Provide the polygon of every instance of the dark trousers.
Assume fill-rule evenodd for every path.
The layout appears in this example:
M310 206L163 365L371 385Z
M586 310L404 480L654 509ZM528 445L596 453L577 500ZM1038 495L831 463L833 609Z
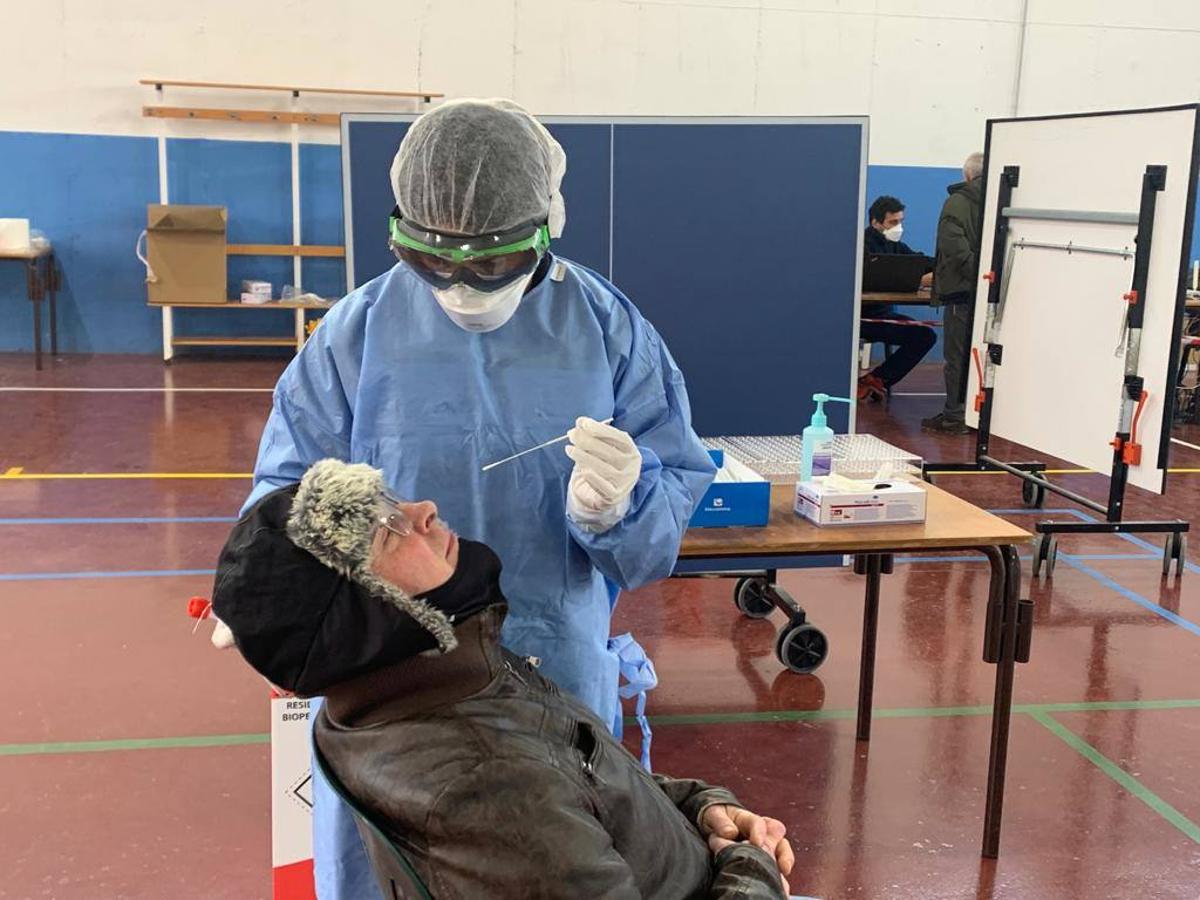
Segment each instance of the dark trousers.
M862 322L860 329L860 338L869 342L893 345L897 348L872 372L889 388L905 377L924 357L935 344L936 335L933 329L927 326ZM872 317L909 321L913 320L909 317L890 312L885 313L875 313Z
M944 376L946 396L942 418L954 422L963 422L969 367L969 353L973 313L972 302L948 303L944 308L943 322Z

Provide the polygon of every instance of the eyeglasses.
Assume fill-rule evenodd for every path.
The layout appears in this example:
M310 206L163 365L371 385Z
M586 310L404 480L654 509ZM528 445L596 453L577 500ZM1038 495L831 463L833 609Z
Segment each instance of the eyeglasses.
M390 237L389 246L398 259L407 264L420 277L435 288L444 289L461 282L483 292L495 291L534 271L550 244L549 228L545 223L529 223L506 231L475 237L447 235L421 227L404 220L397 206L389 219Z
M388 492L384 491L379 496L376 503L376 525L399 537L408 537L415 532L414 525L401 508L402 501Z

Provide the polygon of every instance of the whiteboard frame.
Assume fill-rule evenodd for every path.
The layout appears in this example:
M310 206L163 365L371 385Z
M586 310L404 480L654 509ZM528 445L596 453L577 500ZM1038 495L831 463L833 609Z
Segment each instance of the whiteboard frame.
M1178 264L1170 264L1170 271L1177 272L1169 345L1164 371L1149 372L1144 353L1139 359L1138 374L1145 378L1147 386L1156 385L1161 403L1161 419L1157 422L1142 420L1138 438L1151 434L1157 439L1157 448L1148 440L1150 452L1140 468L1129 467L1130 483L1154 491L1165 491L1173 413L1174 377L1177 370L1188 265L1193 234L1200 153L1200 104L1182 104L1169 107L996 119L987 121L984 168L984 203L979 261L979 272L994 271L992 256L999 177L1005 165L1022 167L1022 182L1026 171L1019 153L1007 152L1005 159L995 159L994 130L1005 125L1115 117L1151 116L1166 113L1191 112L1190 151L1185 157L1187 171L1180 174L1178 163L1168 170L1168 190L1179 183L1176 179L1186 177L1186 187L1180 245L1171 247L1163 236L1162 204L1155 218L1155 238L1151 248L1151 271L1168 272L1162 254L1169 254ZM1037 446L1037 442L1005 435L1005 422L996 423L997 402L1002 403L1011 424L1014 403L1020 406L1022 397L1003 392L1001 382L1002 367L997 372L997 384L993 399L991 434L1066 458L1071 456ZM978 285L973 312L972 347L981 347L987 312L988 284L981 280ZM1116 433L1115 413L1119 400L1118 385L1114 385L1111 403L1095 413L1103 418L1102 425L1110 436ZM1097 184L1094 198L1075 204L1088 209L1113 206L1113 195L1104 193L1104 185ZM1055 206L1025 192L1018 186L1011 205L1022 207ZM1137 165L1139 181L1145 166L1163 162L1152 146L1147 146ZM1160 282L1146 300L1161 312L1162 304L1168 302L1169 292ZM999 338L1002 345L1037 339L1035 335L1002 330ZM1161 349L1162 326L1153 334L1143 331L1142 346L1156 345ZM974 367L969 367L967 397L973 396L980 386ZM1111 354L1111 341L1095 345L1095 359L1100 363L1102 354ZM968 403L967 416L969 424L978 425L979 414ZM1138 197L1121 197L1121 205L1135 207ZM1021 301L1021 295L1010 293L1007 302L1008 308ZM1107 468L1081 463L1107 475ZM1157 476L1147 477L1149 467L1157 471ZM1029 144L1036 140L1036 132L1031 132ZM1103 146L1096 146L1096 153L1103 153ZM1135 117L1129 127L1137 128ZM1096 435L1102 431L1098 420ZM1127 157L1120 164L1129 165ZM1026 422L1026 436L1030 426ZM1157 433L1148 430L1157 427Z

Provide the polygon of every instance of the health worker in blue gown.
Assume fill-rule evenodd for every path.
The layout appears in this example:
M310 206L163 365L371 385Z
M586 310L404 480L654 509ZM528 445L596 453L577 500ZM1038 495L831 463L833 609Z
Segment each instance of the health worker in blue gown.
M397 205L387 227L398 265L339 301L278 381L247 505L278 486L297 482L312 463L329 456L382 468L389 488L400 497L435 499L446 522L463 536L492 545L504 563L502 586L511 606L502 637L511 651L540 660L541 671L619 729L618 672L636 680L653 670L627 638L610 643L610 617L618 593L669 575L689 517L714 475L714 464L692 428L684 380L660 336L624 295L600 275L549 251L566 220L560 185L567 166L563 150L540 123L513 102L465 100L447 103L416 120L400 145L390 175ZM318 786L314 825L315 865L319 897L358 900L379 896L349 812L326 786ZM569 440L486 471L482 467L570 431Z

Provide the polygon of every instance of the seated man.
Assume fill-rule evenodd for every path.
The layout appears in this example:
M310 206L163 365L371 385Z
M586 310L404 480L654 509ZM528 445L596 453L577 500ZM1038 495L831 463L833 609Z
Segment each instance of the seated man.
M486 545L459 539L438 518L433 502L403 503L386 494L379 470L327 459L313 466L300 483L266 495L236 524L220 558L212 611L230 628L242 656L269 681L301 696L325 695L315 723L314 742L331 772L437 898L644 897L782 898L794 857L781 823L746 812L729 791L696 781L649 775L593 715L537 672L538 660L517 658L498 644L507 602L499 589L500 562ZM384 897L405 896L403 868L383 841L359 822Z
M859 400L880 400L886 398L892 386L905 377L924 357L936 342L936 333L927 326L912 324L894 324L912 322L912 318L896 313L891 305L871 305L864 318L891 320L884 322L861 322L860 340L897 347L880 365L860 377L858 391ZM864 232L864 253L870 255L893 254L916 255L920 253L901 241L906 206L895 197L885 195L877 198L869 208L869 225ZM932 285L932 272L922 277L922 288Z

